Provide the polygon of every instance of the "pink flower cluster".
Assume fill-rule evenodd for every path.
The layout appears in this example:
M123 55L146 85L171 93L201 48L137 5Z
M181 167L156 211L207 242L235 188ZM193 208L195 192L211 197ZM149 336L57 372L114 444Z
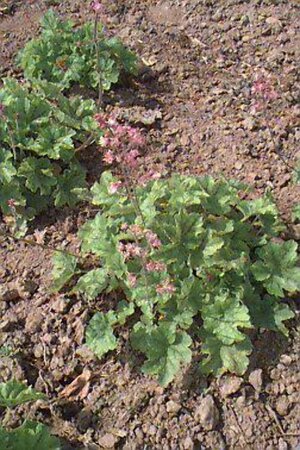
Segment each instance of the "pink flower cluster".
M120 242L118 246L118 250L119 250L121 254L123 254L125 260L127 260L136 257L142 257L145 255L145 251L142 247L135 243L124 243Z
M116 181L118 182L111 183L109 187L109 190L111 194L113 194L117 192L123 185L124 184L120 181Z
M146 231L145 236L148 243L151 247L156 248L156 249L161 247L162 244L156 233L153 232L149 230L150 231Z
M8 201L7 199L7 204L9 208L14 209L15 209L16 205L16 201L13 199L9 199Z
M166 294L173 294L176 290L175 286L169 281L165 281L165 283L157 286L156 291L157 293L161 295Z
M138 158L140 155L139 149L145 145L145 138L139 130L131 126L119 124L114 118L109 118L104 114L96 114L95 119L98 123L101 129L105 130L104 136L102 140L101 146L107 149L104 154L103 160L106 164L119 163L123 163L129 168L135 168L138 164Z
M165 270L166 270L166 266L164 263L156 261L149 261L146 265L145 267L148 272L161 272Z
M137 276L134 274L130 273L127 275L127 279L131 287L135 287L137 283Z
M99 0L93 0L92 2L91 0L90 6L92 10L96 13L103 13L104 11L104 5L99 2Z
M126 223L125 223L121 225L121 230L123 231L127 231L131 232L134 236L136 238L140 239L144 237L147 241L150 247L157 249L161 247L162 243L157 234L150 230L144 229L140 226L136 224L130 225Z
M146 174L142 175L139 179L139 184L143 186L145 186L149 181L159 179L161 178L161 173L153 171L151 168Z
M277 99L279 95L278 94L270 80L266 75L262 75L252 84L252 92L256 99L254 106L254 111L259 111L265 108L267 104Z
M5 107L1 102L0 104L0 117L4 116L5 114Z

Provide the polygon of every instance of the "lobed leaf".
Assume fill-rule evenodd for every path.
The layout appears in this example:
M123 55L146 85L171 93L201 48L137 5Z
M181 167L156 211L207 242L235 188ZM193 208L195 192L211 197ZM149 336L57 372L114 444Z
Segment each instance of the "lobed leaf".
M9 407L9 408L17 406L27 402L45 398L45 395L36 391L31 387L26 386L22 383L15 380L11 380L7 382L0 383L0 405L5 407Z

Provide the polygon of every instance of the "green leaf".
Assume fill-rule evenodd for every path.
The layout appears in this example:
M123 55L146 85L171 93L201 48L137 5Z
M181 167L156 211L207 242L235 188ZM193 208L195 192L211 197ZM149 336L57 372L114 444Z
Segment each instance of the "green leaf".
M75 273L77 264L77 258L74 256L67 253L59 252L55 252L52 260L53 264L52 277L53 281L52 286L54 291L58 291L62 289L71 279Z
M9 150L1 149L0 147L0 183L10 183L17 172L15 167L13 163L12 162L13 155L12 154ZM1 145L1 140L0 143Z
M296 204L293 208L292 213L292 219L294 223L296 222L300 222L300 203Z
M190 348L192 341L189 335L185 332L177 332L175 327L167 323L163 323L155 328L147 328L139 324L135 327L131 339L132 344L134 348L141 351L146 354L147 360L143 365L142 370L145 374L157 376L160 384L165 387L171 382L179 371L182 365L188 364L191 360L192 355Z
M252 348L250 340L244 336L244 340L233 345L224 345L217 339L208 335L205 339L202 348L202 353L206 355L205 359L201 362L200 367L203 373L208 374L212 373L216 375L220 375L227 371L239 375L243 375L247 369L249 362L248 356L251 354Z
M101 178L99 183L95 183L91 189L92 197L92 203L95 205L100 206L104 208L112 208L116 201L116 197L110 192L110 185L118 180L112 175L110 171L106 171L102 173Z
M32 157L28 157L19 165L18 175L26 179L25 184L27 188L31 191L35 193L40 190L41 195L50 195L53 187L56 185L57 181L54 176L53 171L52 165L48 159L44 158L39 159Z
M65 170L61 176L57 180L57 187L54 193L55 201L55 206L60 207L65 205L74 206L78 202L78 198L76 194L76 189L85 187L85 171L79 164L71 163L69 169Z
M11 380L7 382L0 383L0 405L6 407L14 407L30 401L34 401L40 399L45 399L45 395L36 391L31 387L26 386L22 383L15 380Z
M134 314L135 310L135 307L133 302L128 302L124 300L123 300L118 303L117 312L116 310L117 321L120 325L124 325L128 317L129 317Z
M116 315L112 312L105 314L98 312L92 317L86 329L86 344L95 354L99 358L100 358L109 351L113 350L117 348L117 340L113 333L112 325L116 322Z
M10 431L5 430L4 428L0 427L0 432L1 450L61 450L62 448L58 439L50 434L48 428L42 424L37 422L25 421L21 426Z
M213 294L213 297L208 304L203 306L201 311L202 315L204 329L209 333L217 338L221 342L226 345L230 345L244 340L245 336L238 328L251 328L252 326L249 313L247 307L240 302L239 298L230 293L226 292L225 293L218 295Z
M104 291L108 284L108 274L105 269L100 268L96 269L90 271L81 277L79 279L75 288L75 291L81 292L81 293L85 294L87 298L92 299L96 298L100 293Z
M270 296L261 297L252 293L247 300L247 302L253 325L258 328L268 329L274 331L278 331L282 333L286 336L288 336L288 330L283 322L293 318L294 314L288 305L282 303L278 303L278 300Z
M257 250L257 255L260 259L252 265L251 270L256 280L263 283L269 294L279 297L284 297L284 291L293 293L300 290L300 268L295 266L298 258L297 251L297 243L294 241L288 241L281 244L270 242L261 248Z

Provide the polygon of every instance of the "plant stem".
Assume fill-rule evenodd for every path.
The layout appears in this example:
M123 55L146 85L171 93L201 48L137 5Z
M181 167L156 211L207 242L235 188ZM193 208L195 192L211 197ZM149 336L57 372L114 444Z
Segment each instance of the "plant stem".
M42 244L37 242L32 239L25 238L16 236L12 233L8 232L9 231L0 230L0 236L4 236L5 237L10 238L16 241L20 241L28 245L35 246L39 247L45 250L50 250L54 252L59 252L80 259L84 259L84 258L80 256L66 250L58 249L52 247L45 244Z
M103 95L103 87L101 69L100 61L99 40L99 32L98 28L99 22L99 16L97 12L95 13L94 30L94 42L96 54L97 64L98 78L99 76L98 83L98 102L97 100L98 113L100 110L102 105Z

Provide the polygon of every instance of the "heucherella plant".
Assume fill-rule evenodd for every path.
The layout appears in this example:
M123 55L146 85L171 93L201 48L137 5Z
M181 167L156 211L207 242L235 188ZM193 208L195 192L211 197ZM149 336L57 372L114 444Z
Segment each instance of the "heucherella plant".
M160 179L157 174L149 172L145 178L134 179L131 172L141 158L139 148L142 144L142 136L139 131L117 124L113 119L104 133L105 161L117 165L120 176L116 179L109 170L103 173L99 182L94 185L91 192L91 202L101 211L80 230L82 258L98 257L98 265L80 275L81 266L74 256L60 254L54 258L54 278L58 290L68 283L73 282L73 292L95 300L100 294L115 292L115 306L109 310L102 303L86 328L86 343L99 358L118 347L118 334L121 327L131 324L130 337L132 348L145 354L146 359L142 368L143 372L157 377L162 385L167 385L181 369L191 361L193 348L200 342L202 351L201 369L206 373L222 374L227 371L243 374L247 368L252 348L248 330L255 328L264 328L288 334L284 321L293 317L293 312L285 302L280 302L287 293L295 293L300 287L300 270L297 266L297 244L293 241L281 242L278 237L283 228L275 205L269 195L253 200L241 199L248 187L233 181L215 180L210 177L199 177L174 174L170 178ZM129 149L118 151L118 135L127 136ZM107 125L107 118L99 115L97 119L103 129Z
M50 83L41 82L31 85L25 82L20 83L13 79L6 78L0 92L0 208L5 215L13 215L30 218L49 206L74 205L78 199L73 189L85 186L85 171L77 159L77 149L92 135L96 141L100 138L101 132L94 118L96 111L95 103L91 100L84 100L78 96L67 98L61 94L59 89L54 85Z
M106 38L103 26L96 21L97 28L96 32L97 42L95 42L95 32L93 23L88 23L75 28L73 22L60 20L53 10L49 10L41 21L42 31L39 37L28 42L19 55L18 60L26 79L31 80L40 79L55 83L63 89L67 89L75 83L89 88L98 89L101 81L101 90L108 91L113 84L117 83L122 73L137 74L137 59L133 52L127 49L117 37ZM98 2L94 2L94 9L97 15L100 11L102 5ZM101 72L101 78L98 77Z
M44 425L42 423L25 420L22 425L17 428L9 430L0 425L0 434L1 450L59 450L62 448L58 439L50 434L48 428ZM45 399L45 395L40 393L18 381L14 380L7 381L9 382L0 383L0 407L7 408L7 412L10 413L10 408L16 407L25 403L35 401L41 399Z

